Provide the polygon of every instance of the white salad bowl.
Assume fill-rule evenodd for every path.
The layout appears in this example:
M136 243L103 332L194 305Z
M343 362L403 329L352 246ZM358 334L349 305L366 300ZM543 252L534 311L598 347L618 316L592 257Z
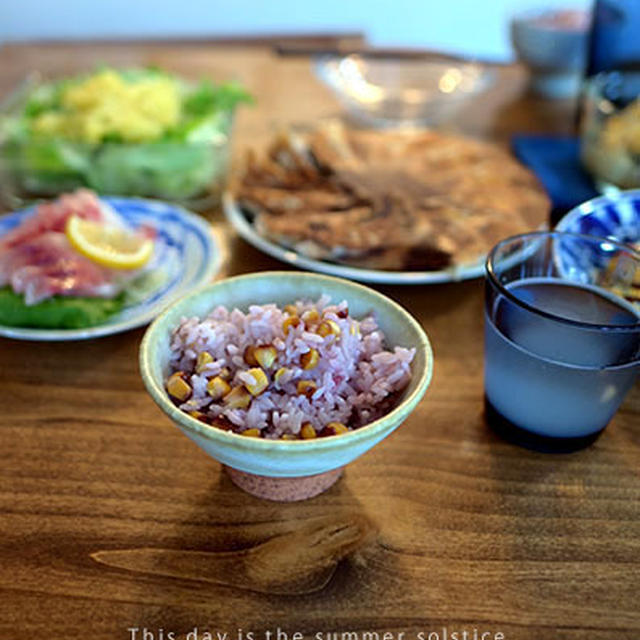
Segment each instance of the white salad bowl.
M140 348L140 366L144 384L155 402L183 433L211 456L226 466L231 479L242 488L255 495L277 500L295 500L307 498L324 491L338 479L344 466L363 454L400 426L421 400L432 380L433 356L428 338L419 323L401 306L374 290L349 281L328 276L301 272L263 272L228 279L212 284L179 300L158 317L146 332ZM387 339L388 347L400 346L415 349L411 379L393 409L373 422L348 433L310 440L276 440L249 438L205 424L177 408L165 392L164 382L169 374L171 333L185 315L203 317L218 305L245 310L252 304L277 303L280 307L300 299L315 300L325 293L334 302L347 301L350 315L360 318L372 313Z

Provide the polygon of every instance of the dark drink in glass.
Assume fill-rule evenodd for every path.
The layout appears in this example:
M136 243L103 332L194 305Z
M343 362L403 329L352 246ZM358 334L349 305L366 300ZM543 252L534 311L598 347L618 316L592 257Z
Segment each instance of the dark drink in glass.
M594 440L610 421L640 372L640 310L620 294L627 285L632 286L634 269L640 269L640 257L630 249L601 238L542 232L503 241L491 252L487 265L485 320L485 391L487 416L492 427L511 440L542 450L567 451L582 447ZM557 260L558 252L577 248L583 257L570 273L563 273L567 261ZM590 269L583 269L585 252L594 256ZM624 270L610 267L624 261Z

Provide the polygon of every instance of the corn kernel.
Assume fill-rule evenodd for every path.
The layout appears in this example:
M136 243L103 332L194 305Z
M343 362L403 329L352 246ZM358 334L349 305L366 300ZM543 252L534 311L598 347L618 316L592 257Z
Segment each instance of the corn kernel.
M205 369L206 365L210 364L213 360L213 356L207 351L202 351L204 352L199 353L197 358L196 365L196 373L200 374Z
M260 366L265 369L269 369L273 364L277 356L277 352L274 346L269 345L266 345L255 348L254 353L255 359Z
M245 383L245 387L253 396L257 396L261 394L267 387L269 382L267 377L264 371L258 367L247 370L247 373L251 375L255 380L254 384Z
M296 316L298 315L298 311L296 306L292 304L288 304L284 306L283 311L288 314L292 316Z
M202 411L189 411L189 415L197 420L206 424L211 424L211 419L206 413L202 413Z
M311 380L300 380L297 384L297 393L301 395L305 395L310 398L317 389L317 386L315 382Z
M274 381L276 386L278 386L281 378L287 371L287 368L283 367L281 367L275 372L274 377Z
M329 335L333 335L338 336L341 334L341 330L337 323L333 320L329 319L325 319L318 327L316 331L321 337L325 337Z
M294 434L284 433L286 434L281 435L279 439L289 441L294 440L298 440L298 437Z
M303 370L309 370L314 368L318 365L319 359L319 354L317 350L312 348L307 352L300 356L300 364Z
M248 365L253 366L258 366L258 361L256 360L255 353L256 347L250 345L245 348L243 356L244 360Z
M308 325L314 324L318 323L320 319L320 315L316 308L305 311L300 318Z
M296 316L290 316L283 321L283 331L286 337L292 327L297 327L301 322L300 318Z
M223 402L228 408L235 409L243 409L248 407L251 402L251 394L242 386L232 388L224 397Z
M223 379L219 375L209 380L207 384L207 391L214 401L218 401L228 394L231 390L230 385Z
M186 379L186 373L179 371L171 375L167 381L166 386L168 393L174 398L182 402L186 401L192 395L192 389Z
M224 380L229 380L231 376L231 370L227 367L223 367L218 375Z
M317 437L316 431L311 423L305 421L301 428L300 435L302 439L312 439Z
M241 435L247 437L261 437L261 433L260 429L256 428L251 428L241 432L240 436Z
M343 423L337 422L330 422L326 425L325 429L329 432L328 435L339 435L348 432L349 430Z

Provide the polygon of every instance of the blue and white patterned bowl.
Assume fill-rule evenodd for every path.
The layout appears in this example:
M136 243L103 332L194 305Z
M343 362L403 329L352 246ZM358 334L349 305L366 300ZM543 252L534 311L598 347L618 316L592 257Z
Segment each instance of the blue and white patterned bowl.
M640 250L640 190L629 190L595 198L579 205L566 214L556 225L555 230L565 232L603 238L602 242L595 245L586 241L582 242L573 237L554 243L554 260L559 272L569 279L579 282L590 283L598 281L598 273L606 269L612 256L620 251L619 246L605 240L616 241L633 247L636 251Z
M615 194L601 196L581 204L570 211L556 224L556 230L560 231L605 237L633 245L638 245L640 241L640 189L635 190L621 191Z

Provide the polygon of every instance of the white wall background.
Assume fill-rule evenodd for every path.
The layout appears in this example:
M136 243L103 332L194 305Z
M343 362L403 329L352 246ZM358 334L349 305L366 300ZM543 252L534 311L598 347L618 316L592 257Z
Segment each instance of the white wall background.
M511 59L511 52L507 26L510 15L529 9L541 7L585 7L591 5L588 0L251 0L0 0L0 41L30 40L34 39L196 37L350 31L363 31L373 45L427 48L500 60Z

